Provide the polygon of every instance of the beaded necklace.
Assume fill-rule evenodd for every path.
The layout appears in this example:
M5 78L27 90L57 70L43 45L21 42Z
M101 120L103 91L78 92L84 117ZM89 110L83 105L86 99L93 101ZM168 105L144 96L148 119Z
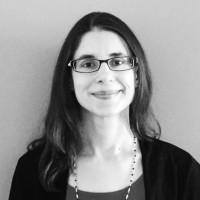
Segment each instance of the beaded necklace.
M125 198L125 200L128 200L132 184L133 184L133 178L135 173L136 159L136 151L137 139L134 134L133 139L133 159L131 164L130 177L129 184ZM78 192L78 184L77 169L77 162L75 158L74 163L74 175L75 187L74 185L76 200L80 200Z

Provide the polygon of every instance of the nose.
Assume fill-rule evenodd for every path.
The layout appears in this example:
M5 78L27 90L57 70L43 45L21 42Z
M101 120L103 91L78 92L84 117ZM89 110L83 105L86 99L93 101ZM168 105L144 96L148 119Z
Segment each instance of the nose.
M107 63L103 62L103 64L102 62L99 71L98 69L96 80L98 83L105 83L110 82L114 80L114 73L111 69L110 71L108 64L107 66Z

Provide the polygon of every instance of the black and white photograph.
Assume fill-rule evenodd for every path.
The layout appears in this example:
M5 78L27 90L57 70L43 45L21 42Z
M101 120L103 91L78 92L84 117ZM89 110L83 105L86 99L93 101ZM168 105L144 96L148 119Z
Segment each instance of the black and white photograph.
M23 0L19 1L9 0L0 0L0 153L0 200L17 200L200 200L200 194L200 83L200 2L196 0L171 0L167 1L157 0L148 1L142 0L100 0L72 0L49 1L45 0Z

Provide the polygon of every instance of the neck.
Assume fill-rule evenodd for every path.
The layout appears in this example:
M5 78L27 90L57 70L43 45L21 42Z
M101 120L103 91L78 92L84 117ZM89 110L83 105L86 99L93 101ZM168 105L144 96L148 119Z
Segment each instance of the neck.
M84 113L84 122L82 123L81 130L84 143L84 155L86 154L87 156L104 157L117 156L123 153L123 152L127 152L130 151L132 144L132 140L133 134L130 128L129 119L128 115L123 113L123 114L118 115L114 116L101 117L103 116L95 116L88 113Z

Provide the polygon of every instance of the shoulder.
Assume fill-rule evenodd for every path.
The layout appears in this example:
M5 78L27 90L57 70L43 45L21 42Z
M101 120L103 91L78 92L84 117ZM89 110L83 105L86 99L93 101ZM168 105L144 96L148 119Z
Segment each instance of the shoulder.
M41 186L39 179L38 166L40 158L43 149L41 146L27 152L19 158L17 165L15 169L11 185L9 199L10 200L34 199L34 197L37 192L38 198L36 199L40 200L39 195L44 192L43 188Z
M173 144L160 140L155 139L154 142L155 143L155 147L159 149L161 154L167 157L169 157L175 161L181 163L187 162L185 163L192 161L194 159L190 153L183 149Z
M185 168L197 167L200 171L200 166L198 162L193 158L191 154L186 151L175 145L161 140L155 139L151 140L153 141L146 141L142 142L143 154L144 152L145 156L150 157L153 159L161 162L162 161L168 165L173 164L174 167Z
M196 196L197 190L200 186L200 164L186 151L170 143L155 139L149 141L142 141L141 144L142 157L143 163L143 167L146 177L152 178L152 183L156 176L158 181L162 182L164 188L167 182L172 188L179 184L179 189L182 191L186 190L190 191L194 191Z
M39 146L33 149L34 150L29 150L20 157L18 161L17 166L23 169L27 169L30 168L28 169L34 168L35 170L38 166L40 158L41 155L43 150L43 146Z
M42 153L43 149L43 147L39 146L41 147L36 147L35 149L31 150L29 150L21 156L18 160L13 177L13 181L12 179L14 185L20 184L20 187L24 187L28 189L29 186L34 187L36 186L34 185L40 185L39 176L39 165L40 157Z

